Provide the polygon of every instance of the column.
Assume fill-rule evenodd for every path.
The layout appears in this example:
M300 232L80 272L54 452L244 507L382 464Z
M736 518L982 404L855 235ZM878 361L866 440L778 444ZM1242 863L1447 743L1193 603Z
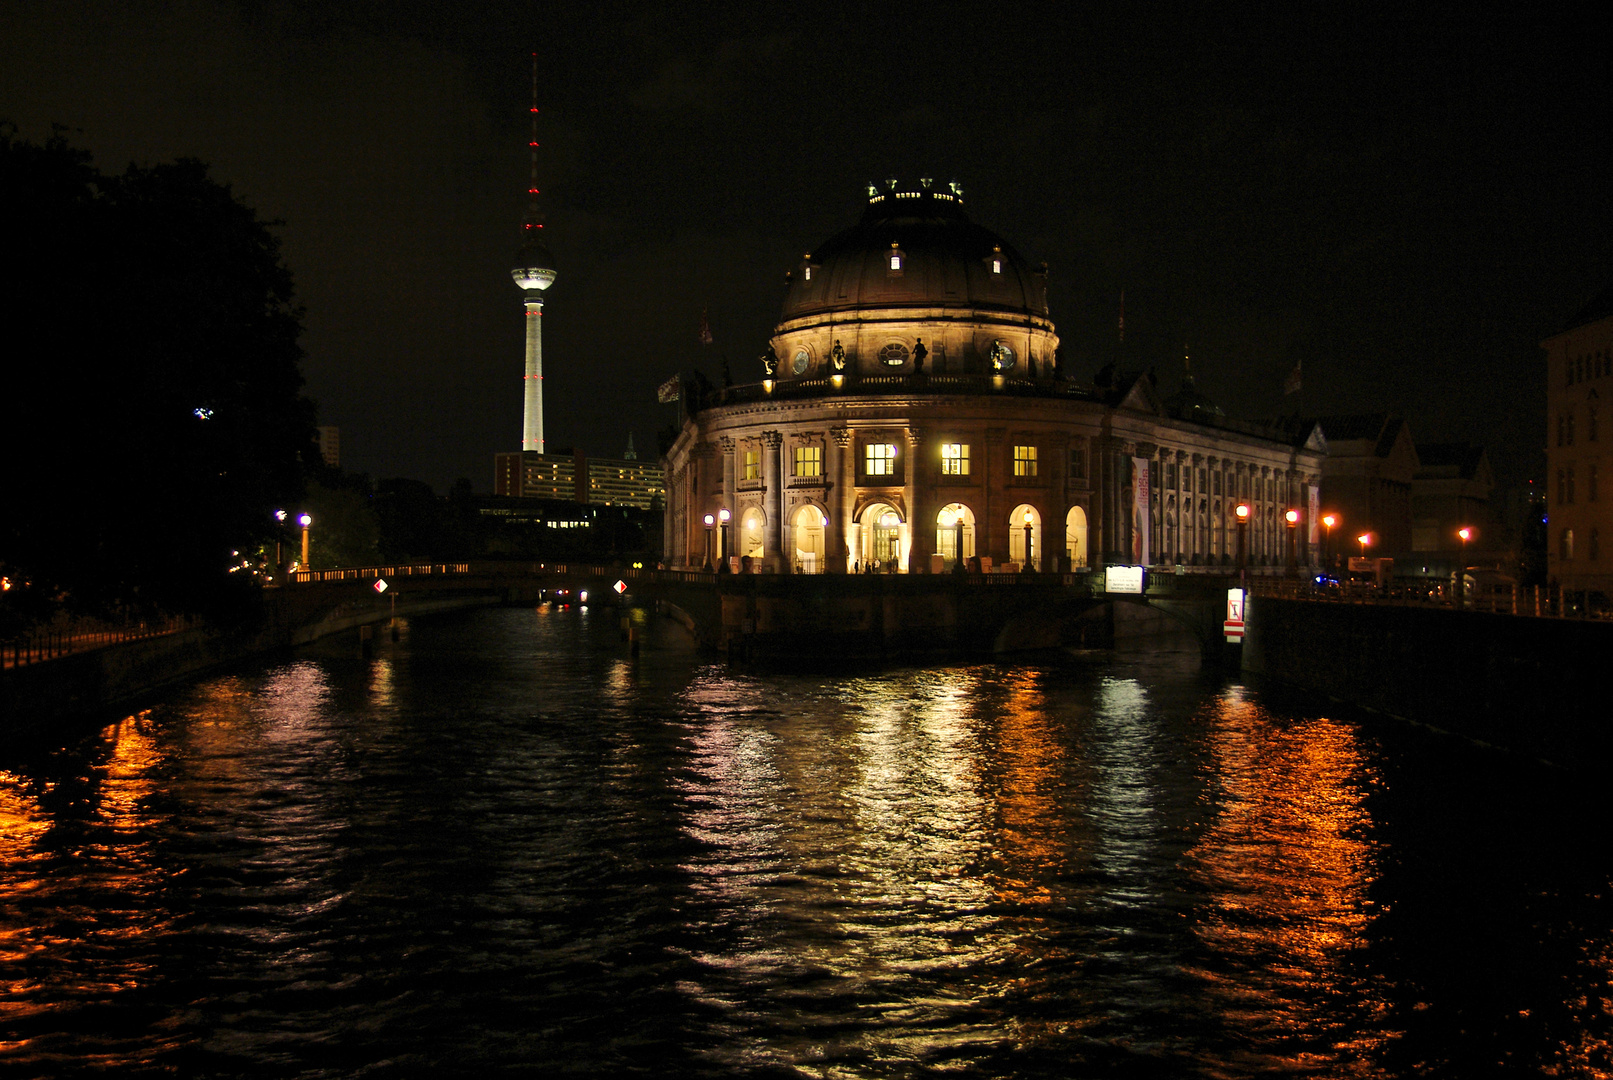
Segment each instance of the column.
M847 466L849 456L847 452L851 435L847 428L835 428L830 430L826 448L826 462L828 490L825 497L830 523L825 539L827 561L831 572L846 573L854 556L850 546L851 515L853 511L853 487Z
M734 439L728 436L722 436L718 441L722 457L721 462L722 489L721 506L729 509L730 517L726 540L728 547L719 549L724 557L731 556L736 545L739 523L736 507L736 444ZM718 531L720 536L723 530L719 520Z
M930 556L934 549L934 528L933 511L928 504L931 482L927 467L929 463L923 451L923 430L911 426L907 431L908 452L904 467L904 495L908 516L908 548L907 571L911 573L929 573Z
M790 560L783 557L782 546L783 482L780 459L780 449L783 437L779 431L764 431L762 435L764 445L763 454L765 532L764 537L764 563L773 573L788 573Z

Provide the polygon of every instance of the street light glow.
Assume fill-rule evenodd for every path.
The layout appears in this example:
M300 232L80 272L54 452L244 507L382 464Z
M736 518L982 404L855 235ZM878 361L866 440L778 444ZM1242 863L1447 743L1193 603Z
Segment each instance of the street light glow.
M1234 512L1240 522L1246 522L1250 515L1250 509L1248 505L1244 503L1238 503Z

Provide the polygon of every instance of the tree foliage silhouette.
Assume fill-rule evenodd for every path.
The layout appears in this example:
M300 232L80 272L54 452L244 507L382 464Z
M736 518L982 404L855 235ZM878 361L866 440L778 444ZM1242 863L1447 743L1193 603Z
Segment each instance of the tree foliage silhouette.
M0 202L10 241L0 249L0 315L12 356L4 448L11 475L0 524L0 572L25 587L19 595L84 611L219 611L242 593L245 575L229 573L234 557L274 534L273 510L299 498L307 465L316 458L312 404L301 395L301 313L274 233L199 161L187 159L105 175L57 133L40 145L21 140L10 126L0 126Z

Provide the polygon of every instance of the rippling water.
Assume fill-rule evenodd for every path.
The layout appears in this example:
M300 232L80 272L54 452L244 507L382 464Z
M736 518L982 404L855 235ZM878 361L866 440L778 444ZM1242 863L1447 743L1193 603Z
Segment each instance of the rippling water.
M733 673L661 639L632 661L605 614L503 609L415 622L367 661L335 647L204 683L61 750L0 753L0 1074L26 1076L738 1075L811 1077L1608 1075L1613 1002L1613 853L1598 787L1437 737L1259 693L1200 670L1192 653L1154 653L826 676Z

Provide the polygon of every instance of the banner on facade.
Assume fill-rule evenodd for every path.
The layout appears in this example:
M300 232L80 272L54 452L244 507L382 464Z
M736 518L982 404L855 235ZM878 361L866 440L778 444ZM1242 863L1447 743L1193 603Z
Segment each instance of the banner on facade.
M1308 504L1309 514L1307 528L1309 550L1313 553L1319 551L1320 537L1320 504L1319 487L1311 484L1308 488ZM1313 562L1316 561L1313 554Z
M1135 565L1151 565L1151 506L1149 458L1132 457L1132 481L1133 493L1132 516L1132 555Z

